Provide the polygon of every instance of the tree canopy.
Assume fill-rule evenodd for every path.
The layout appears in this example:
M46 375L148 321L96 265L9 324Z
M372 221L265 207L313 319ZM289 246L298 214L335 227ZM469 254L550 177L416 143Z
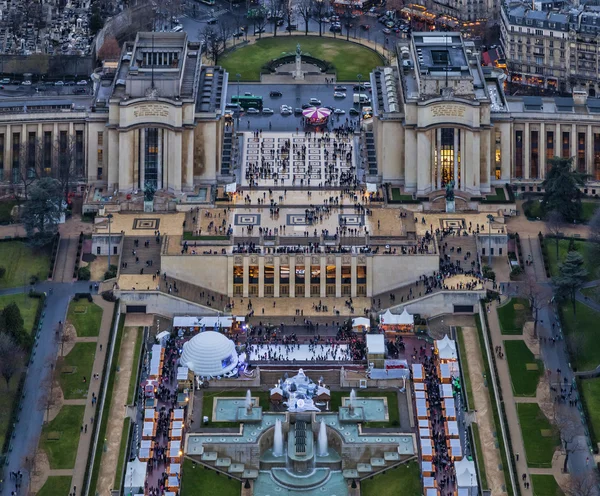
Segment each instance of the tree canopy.
M63 190L60 182L52 178L46 177L41 179L32 186L29 199L25 204L22 215L24 226L31 243L36 246L42 246L48 243L58 231L58 226L63 210Z
M569 251L565 260L559 267L559 275L552 280L554 284L558 298L565 300L569 299L573 306L573 311L576 315L576 302L575 298L577 292L584 284L588 275L588 271L584 266L584 258L578 251Z
M542 184L545 190L544 196L542 202L542 208L544 212L557 211L565 221L573 222L580 219L582 213L581 200L582 194L580 189L585 183L586 175L573 170L573 162L572 158L553 157L547 161L551 164L551 168Z

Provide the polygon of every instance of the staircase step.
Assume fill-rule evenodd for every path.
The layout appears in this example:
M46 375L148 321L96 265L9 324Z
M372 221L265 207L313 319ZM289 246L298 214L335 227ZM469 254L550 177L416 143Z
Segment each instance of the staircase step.
M228 471L230 473L236 474L240 474L244 472L245 468L244 464L234 463L229 466Z
M204 462L213 462L217 460L218 456L217 452L206 452L202 454L201 459Z
M400 457L398 453L396 452L385 452L384 455L384 460L387 461L399 461Z
M360 473L367 473L372 472L372 468L371 464L364 463L360 463L358 464L357 465L357 471Z
M386 465L386 462L384 458L372 458L371 457L370 462L373 467L382 467Z
M214 466L219 467L225 468L231 466L231 458L227 457L223 457L225 458L217 458L217 459Z

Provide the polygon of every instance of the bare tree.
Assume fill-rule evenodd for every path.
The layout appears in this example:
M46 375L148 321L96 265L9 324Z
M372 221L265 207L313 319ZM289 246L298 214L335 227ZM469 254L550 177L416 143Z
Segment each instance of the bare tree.
M30 487L32 479L32 475L37 473L38 469L37 461L37 457L38 439L33 438L30 443L27 449L27 453L20 462L25 472L30 476L26 478L27 487L25 489L24 494L29 494Z
M263 31L264 31L268 21L266 14L262 8L261 9L260 13L255 14L252 18L254 25L254 34L256 35L258 30L258 38L261 39Z
M546 298L544 297L542 289L538 286L536 278L530 275L527 279L523 289L523 297L527 299L531 310L531 314L534 324L533 334L537 339L537 327L539 319L539 315L542 308L546 307Z
M227 42L227 41L232 35L232 26L226 18L222 17L218 24L219 34L219 38L222 44L222 51L225 51ZM216 60L214 64L217 64Z
M60 335L59 341L61 350L61 357L64 356L64 346L73 342L74 338L72 334L70 333L65 332L63 328L63 332Z
M85 170L84 166L83 143L78 143L75 136L65 133L58 136L54 143L54 161L53 172L54 178L58 180L61 186L64 196L65 201L68 202L68 196L72 183L77 179L84 179Z
M7 390L10 388L10 379L24 367L24 352L22 347L18 345L14 339L8 333L0 333L0 373L5 380Z
M600 266L600 210L596 210L596 211L589 223L589 243L587 243L587 255L591 266L597 268L592 272L597 273Z
M349 40L349 35L351 26L352 14L352 8L353 6L349 3L344 6L344 12L343 17L345 22L346 32L346 38L348 42Z
M35 152L30 154L30 144L25 142L20 142L18 149L18 167L16 170L19 184L22 186L24 199L28 201L29 190L30 186L40 177L35 166Z
M53 367L49 374L41 383L39 387L42 393L38 401L38 409L44 411L45 411L45 423L49 422L50 411L56 406L60 404L60 395L57 390L53 375Z
M273 32L275 37L277 36L278 24L279 20L283 17L284 8L286 4L286 0L269 0L270 16L271 19L274 23L274 28Z
M325 0L314 0L314 7L313 11L315 20L319 23L319 36L322 36L322 32L323 19L327 10L327 6Z
M206 47L206 52L208 56L212 59L214 65L217 65L219 57L222 51L222 45L219 33L211 26L208 24L202 32L201 38L204 42Z
M598 476L595 472L590 471L584 473L571 475L568 487L564 488L566 496L596 496L597 492L597 487L599 483Z
M569 456L575 452L583 450L587 448L586 443L583 437L581 426L581 421L577 411L564 405L555 404L558 406L554 418L554 423L559 432L562 448L566 456L563 465L563 472L567 472Z
M562 234L563 229L565 224L564 219L561 213L556 210L552 210L554 211L549 212L546 218L546 227L549 233L555 237L556 251L556 256L558 259L559 239Z
M296 9L298 13L303 20L305 25L305 35L308 35L309 26L309 22L312 17L313 5L315 3L314 0L300 0L298 4L296 5Z

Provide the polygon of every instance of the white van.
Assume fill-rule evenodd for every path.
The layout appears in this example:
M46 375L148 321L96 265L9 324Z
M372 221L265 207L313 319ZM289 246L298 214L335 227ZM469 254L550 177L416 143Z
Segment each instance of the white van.
M369 96L365 94L360 94L358 93L353 95L353 101L354 103L367 104L371 102Z

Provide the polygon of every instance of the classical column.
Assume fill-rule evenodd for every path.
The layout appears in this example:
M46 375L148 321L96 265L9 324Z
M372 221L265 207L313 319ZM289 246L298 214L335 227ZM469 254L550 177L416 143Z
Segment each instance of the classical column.
M310 256L305 256L305 295L303 295L307 298L310 298L311 294L311 269L312 265L311 258Z
M590 178L595 178L593 167L593 135L592 126L588 125L586 129L586 161L585 159L586 167L586 173L592 177Z
M140 181L140 188L144 191L145 185L145 166L146 144L146 132L144 127L138 131L140 135L140 150L138 166Z
M280 295L280 257L278 256L274 256L274 291L273 296L277 299Z
M432 169L435 169L435 181L432 181L432 188L434 184L437 190L441 189L442 167L442 128L438 128L436 131L437 137L435 147L435 152L437 159L437 166L432 167Z
M527 121L524 125L523 147L523 151L524 157L523 156L524 170L524 179L530 179L530 159L531 155L530 144L530 129L529 124Z
M412 192L416 191L417 183L417 141L415 129L405 129L405 152L404 161L405 165L404 167L405 173L404 180L405 190Z
M342 284L341 280L342 274L341 266L342 262L341 260L341 256L336 256L335 258L336 276L336 283L335 294L336 298L340 298L342 295L342 290L341 288Z
M263 256L258 257L258 297L263 299L264 295L264 265L265 261Z
M431 174L431 154L432 156L431 141L428 131L419 131L417 137L417 154L412 159L415 163L415 167L417 167L417 194L426 194L432 191Z
M243 258L243 297L246 298L249 296L249 257L245 256Z
M511 175L511 123L500 123L501 137L501 174L502 180L506 182L510 181Z
M182 179L182 133L169 130L166 131L168 140L168 158L167 162L168 172L168 188L176 193L181 191Z
M12 181L12 128L10 124L7 124L5 129L4 160L4 180Z
M373 256L367 256L366 259L366 297L373 297Z
M490 135L491 131L487 129L480 132L481 138L481 150L480 157L482 158L483 162L480 167L480 190L483 192L490 192L491 190L490 186L491 178L491 164Z
M106 162L108 170L107 173L109 193L111 193L115 190L118 190L119 174L119 132L115 129L108 129L108 156Z
M295 256L290 256L289 259L289 297L294 299L295 295Z
M320 282L320 296L323 298L327 296L326 287L326 281L327 275L326 270L327 266L326 262L326 258L323 254L320 257L320 269L321 273Z
M356 256L352 256L351 261L351 297L356 297L357 295L357 260Z
M227 259L227 296L231 299L234 295L233 293L234 289L233 277L234 271L234 256L228 256Z
M133 186L132 181L132 160L133 156L132 151L132 131L127 131L129 132L120 133L119 140L118 184L119 191L124 191L131 190Z
M545 178L546 156L546 138L545 123L541 121L540 125L538 147L539 151L538 160L538 176L541 180Z
M184 159L185 167L185 174L184 189L188 191L194 191L193 157L194 149L193 150L194 140L194 129L186 129L184 132L184 139L185 161Z
M455 189L460 189L459 180L458 182L459 174L458 166L459 148L459 129L454 127L454 133L453 137L454 141L453 146L453 177Z
M570 157L574 158L575 168L576 170L577 164L577 128L576 124L572 124L571 126L570 137L570 151L571 149Z

